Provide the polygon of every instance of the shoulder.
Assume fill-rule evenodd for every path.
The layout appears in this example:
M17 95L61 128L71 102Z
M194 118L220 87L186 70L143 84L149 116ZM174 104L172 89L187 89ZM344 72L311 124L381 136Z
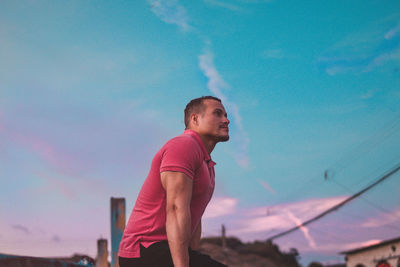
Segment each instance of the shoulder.
M204 157L202 150L200 146L195 138L187 134L182 134L169 140L163 147L162 152L163 158L168 157L176 158L180 158L193 161L201 161Z
M188 149L193 150L193 149L201 151L201 148L197 141L196 142L195 138L187 134L182 134L180 135L175 137L169 140L164 146L164 148L179 148L179 147Z
M173 138L166 143L161 150L161 157L160 172L169 171L182 172L186 174L192 178L195 176L195 172L201 165L204 159L204 156L200 146L195 139L191 135L183 134L174 138Z

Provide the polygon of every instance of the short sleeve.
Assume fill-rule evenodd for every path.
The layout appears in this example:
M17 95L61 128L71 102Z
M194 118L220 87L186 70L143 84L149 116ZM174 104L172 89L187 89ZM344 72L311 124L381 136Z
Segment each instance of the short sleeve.
M160 172L169 171L173 171L185 173L187 175L192 179L194 179L194 175L196 170L201 166L202 160L202 152L200 147L194 139L190 136L181 136L173 139L168 142L164 147L160 168Z

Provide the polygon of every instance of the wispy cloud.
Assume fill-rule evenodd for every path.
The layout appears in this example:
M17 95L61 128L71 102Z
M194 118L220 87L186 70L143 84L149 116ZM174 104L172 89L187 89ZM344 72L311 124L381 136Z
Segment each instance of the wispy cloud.
M371 89L363 93L360 97L365 100L373 98L379 90L375 89L375 90L373 89Z
M208 79L208 81L207 86L212 93L218 97L224 102L226 102L226 98L224 94L222 93L222 89L230 88L229 87L229 86L223 79L220 75L216 68L214 64L214 55L208 49L206 52L199 56L199 65L204 74Z
M61 238L57 235L53 235L53 238L52 236L51 240L56 243L60 243L61 242Z
M302 221L291 212L290 211L286 211L289 219L295 223L297 227L298 226L299 226L301 231L303 232L304 236L308 242L310 247L315 249L316 247L316 245L314 240L312 237L308 228L302 224Z
M274 206L261 207L252 209L245 212L243 217L239 221L239 227L235 231L237 234L276 231L287 230L292 227L298 225L306 220L311 218L333 206L346 198L340 195L339 197L327 198L312 199L298 202L274 205Z
M59 149L49 141L32 132L19 132L9 128L3 126L2 131L5 136L9 137L14 142L19 145L26 148L35 153L44 161L57 170L64 173L69 173L73 172L73 169L77 169L79 165L73 158Z
M76 193L72 190L70 186L69 186L61 179L55 175L54 174L52 175L44 173L39 173L41 174L37 174L37 176L45 180L47 185L48 183L50 191L56 190L62 194L62 195L71 200L76 199Z
M247 135L242 126L242 119L240 115L238 106L234 103L228 100L223 90L229 88L229 86L220 75L215 66L213 60L214 55L208 49L207 51L199 56L199 66L200 68L208 79L207 86L212 93L213 94L221 99L233 117L234 125L239 129L232 134L231 142L234 142L236 150L233 152L233 156L238 164L243 168L248 167L249 163L247 148L249 141ZM188 22L188 17L185 8L179 4L177 0L148 0L152 9L153 13L166 23L175 24L185 31L189 30L191 28ZM223 6L224 8L236 9L237 7L218 0L206 0L211 4Z
M400 33L400 21L396 26L392 28L384 35L385 39L389 40L399 35Z
M275 194L275 191L273 189L267 182L263 180L259 180L259 182L265 189L273 194Z
M119 107L111 106L103 109L111 111L106 115L93 113L89 108L77 106L72 107L58 99L54 99L58 106L56 109L50 102L42 104L40 109L33 103L28 102L13 107L0 118L0 144L8 148L26 152L26 159L34 160L47 170L39 170L40 166L28 171L32 173L47 173L47 178L41 177L47 181L54 180L53 186L61 188L59 181L66 180L94 180L89 178L95 176L97 180L109 177L132 175L132 171L136 172L139 168L135 167L132 163L141 166L145 159L137 153L131 151L142 151L151 155L151 148L158 146L163 139L156 124L147 122L150 117L152 121L157 120L157 115L145 109L138 111L137 107L132 108L129 103L120 103ZM65 196L72 197L71 193L64 190ZM141 127L145 131L137 131L137 127ZM58 180L52 177L62 177ZM153 137L146 139L149 134ZM64 112L58 113L58 109ZM146 140L140 142L135 140Z
M400 219L400 210L396 210L391 213L386 213L380 216L378 217L380 218L371 218L361 224L362 227L371 228L379 227L387 225L393 223L398 222Z
M205 3L210 5L220 7L233 11L239 11L243 9L239 6L231 3L223 2L225 1L211 0L204 0Z
M373 34L367 37L361 38L347 38L349 41L343 41L339 44L334 45L332 50L320 57L317 61L320 68L326 71L329 75L333 75L350 72L368 72L373 70L377 67L381 66L388 62L395 62L400 63L400 23L396 23L396 25L385 32L386 33L381 32L379 35ZM358 37L359 33L356 34Z
M174 24L178 26L181 30L186 31L190 30L191 28L188 22L188 18L186 10L183 6L178 3L178 0L148 0L151 9L153 13L163 21L169 24Z
M203 216L203 218L211 218L225 216L234 213L238 202L238 199L234 198L224 197L225 198L220 197L216 197L211 200Z
M358 237L364 233L359 226L359 222L355 223L351 221L347 222L343 220L337 225L337 217L333 216L328 216L319 222L305 226L301 224L346 199L346 195L327 198L317 198L295 202L283 203L271 206L265 206L253 208L243 207L239 207L236 200L228 198L224 200L221 198L216 200L213 205L215 204L214 217L220 217L215 219L211 216L205 222L204 233L207 235L215 235L220 233L220 228L221 224L225 224L229 230L229 235L234 236L239 236L243 241L261 240L265 240L276 234L290 229L296 226L301 226L298 232L286 238L280 238L275 241L284 249L288 249L299 243L306 241L306 245L301 248L302 253L326 252L331 253L351 249L365 245L365 239L369 239L365 235L361 241ZM349 238L343 239L336 239L335 231L339 231ZM327 227L334 227L328 231ZM328 237L320 233L326 233ZM335 239L330 239L333 235ZM372 240L371 242L376 242L376 240Z
M16 224L12 225L12 227L13 229L24 233L25 234L30 234L31 232L28 228L22 225L18 224Z
M203 73L208 79L207 86L211 93L217 97L221 99L224 104L231 113L233 118L233 121L237 131L233 131L232 140L235 144L236 150L233 155L236 161L242 168L246 168L249 164L249 160L248 155L247 148L249 141L247 134L244 130L242 124L242 119L240 115L238 106L233 102L229 101L223 90L230 87L224 80L219 73L214 64L214 55L210 50L205 50L207 51L199 56L199 66Z
M203 0L206 4L217 7L236 12L248 11L248 8L252 5L269 3L273 0L238 0L234 1L218 0Z
M362 70L366 72L367 72L372 70L377 67L382 65L387 62L391 61L400 62L400 39L399 37L398 45L399 46L394 49L386 52L378 53L372 57L372 59L368 65Z
M283 52L281 49L268 49L266 50L262 53L262 56L265 58L267 58L280 59L284 57Z

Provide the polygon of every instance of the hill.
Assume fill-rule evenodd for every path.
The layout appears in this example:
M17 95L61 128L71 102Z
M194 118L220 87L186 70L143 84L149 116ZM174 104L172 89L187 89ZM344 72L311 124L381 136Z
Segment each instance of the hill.
M301 266L297 261L298 254L296 249L291 249L291 251L287 253L281 252L278 246L270 242L263 242L257 241L250 243L244 243L237 238L233 237L227 237L225 249L222 245L222 239L219 237L210 237L208 238L202 238L199 251L209 255L213 258L231 267L299 267Z

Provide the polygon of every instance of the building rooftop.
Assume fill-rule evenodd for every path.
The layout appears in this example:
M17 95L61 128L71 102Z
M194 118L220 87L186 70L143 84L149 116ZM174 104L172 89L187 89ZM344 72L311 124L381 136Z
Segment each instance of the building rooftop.
M371 245L354 249L346 251L340 252L340 254L344 254L349 255L347 254L352 254L364 251L375 248L379 247L392 243L400 241L400 237L399 237L392 239L383 241L376 244Z

